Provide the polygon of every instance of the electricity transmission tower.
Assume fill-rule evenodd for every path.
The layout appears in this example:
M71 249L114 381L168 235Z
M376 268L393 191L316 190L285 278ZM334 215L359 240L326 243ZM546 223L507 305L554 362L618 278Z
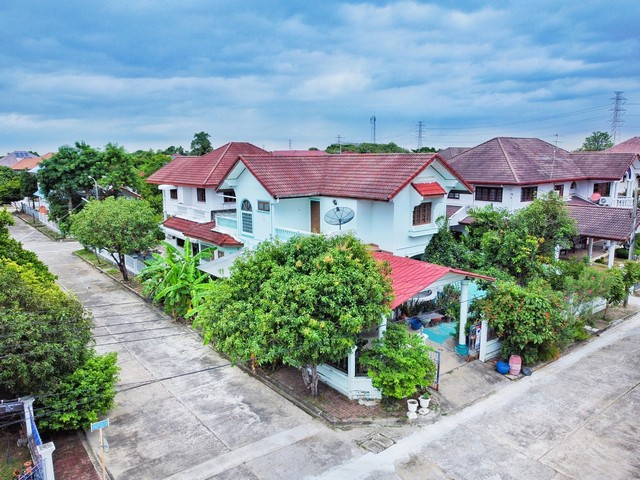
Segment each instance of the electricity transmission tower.
M615 96L610 99L613 103L613 107L609 110L612 112L611 129L611 138L614 145L615 145L620 135L620 128L624 121L622 118L626 110L621 106L625 104L627 99L621 95L623 95L623 91L614 91Z
M418 123L418 137L417 148L418 150L422 148L423 144L422 145L423 137L423 123L424 122L420 121Z
M371 141L374 145L376 142L376 117L375 115L370 117L371 131Z

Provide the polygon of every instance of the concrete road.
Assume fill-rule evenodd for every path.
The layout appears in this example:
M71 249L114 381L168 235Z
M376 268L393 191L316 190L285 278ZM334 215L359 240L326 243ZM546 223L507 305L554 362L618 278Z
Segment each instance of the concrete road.
M334 432L237 369L225 366L227 362L202 344L193 331L177 325L119 285L70 254L79 244L53 242L21 222L10 230L28 248L36 252L59 277L61 285L71 291L96 315L95 336L99 351L118 351L121 370L120 388L136 387L140 382L172 376L176 377L122 392L117 397L118 406L110 413L111 425L105 431L111 448L107 457L109 473L113 479L295 479L299 478L356 479L623 479L640 478L640 430L637 421L640 404L640 315L606 332L598 338L520 381L512 382L462 410L431 425L391 429L371 428ZM374 433L381 433L396 443L378 454L368 453L357 442ZM97 451L96 435L90 437L92 448Z

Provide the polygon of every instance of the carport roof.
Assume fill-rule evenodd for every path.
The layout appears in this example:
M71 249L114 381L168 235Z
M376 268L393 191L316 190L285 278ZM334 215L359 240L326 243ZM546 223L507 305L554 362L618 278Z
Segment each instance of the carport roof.
M392 310L397 307L447 275L452 275L452 281L457 281L469 277L487 280L494 280L490 277L461 270L399 256L384 252L377 251L373 253L375 259L379 261L387 262L391 268L391 278L395 297L391 305Z
M631 217L632 209L574 203L568 203L567 207L571 216L575 219L578 227L579 234L586 237L596 238L624 242L630 237L632 221Z

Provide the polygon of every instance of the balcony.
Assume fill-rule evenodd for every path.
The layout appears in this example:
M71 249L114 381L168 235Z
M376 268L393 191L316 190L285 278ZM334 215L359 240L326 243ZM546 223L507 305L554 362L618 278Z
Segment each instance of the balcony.
M609 197L602 197L596 202L600 205L604 206L608 206L620 208L629 208L629 209L633 207L633 197L621 197L617 198Z
M294 229L278 227L275 227L274 232L276 238L283 241L286 241L296 236L309 236L314 234L307 231L303 231Z
M178 217L199 222L207 222L212 220L210 211L180 204L175 205L175 213Z
M216 214L215 217L216 226L216 230L222 233L233 234L238 234L237 218L235 215L233 216L226 214Z

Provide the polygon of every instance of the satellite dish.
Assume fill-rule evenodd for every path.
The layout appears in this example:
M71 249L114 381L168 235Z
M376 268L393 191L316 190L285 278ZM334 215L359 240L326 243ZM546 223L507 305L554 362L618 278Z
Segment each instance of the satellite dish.
M327 212L324 217L325 222L331 225L336 225L341 226L349 222L353 219L355 215L354 211L350 208L346 207L335 207Z

